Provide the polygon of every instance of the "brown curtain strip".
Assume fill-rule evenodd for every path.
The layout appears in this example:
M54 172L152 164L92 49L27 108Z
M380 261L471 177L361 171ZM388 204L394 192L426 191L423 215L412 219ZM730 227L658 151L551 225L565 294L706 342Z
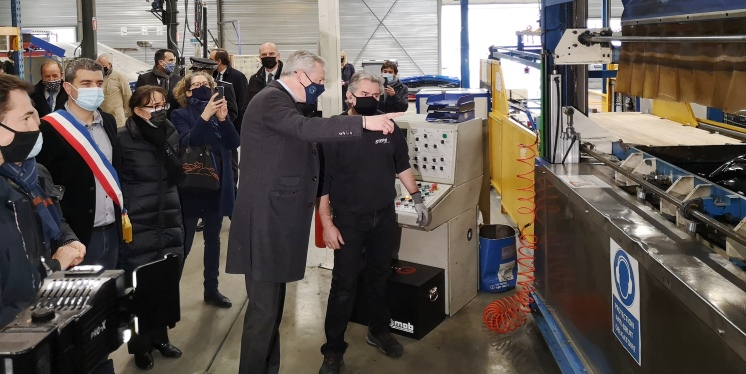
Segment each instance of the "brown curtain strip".
M737 113L746 109L746 43L686 43L665 42L661 43L623 43L621 52L616 91L631 95L661 100L696 103L723 110L728 113ZM653 24L624 26L622 35L641 36L692 36L746 35L746 18L699 22Z

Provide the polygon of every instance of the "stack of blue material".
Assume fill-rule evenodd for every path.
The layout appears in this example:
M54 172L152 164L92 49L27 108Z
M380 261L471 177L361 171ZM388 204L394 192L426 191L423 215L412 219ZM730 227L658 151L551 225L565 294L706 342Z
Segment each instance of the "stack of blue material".
M475 99L474 95L450 94L444 94L431 96L427 99L428 111L426 119L429 122L435 122L458 123L466 121L475 118Z

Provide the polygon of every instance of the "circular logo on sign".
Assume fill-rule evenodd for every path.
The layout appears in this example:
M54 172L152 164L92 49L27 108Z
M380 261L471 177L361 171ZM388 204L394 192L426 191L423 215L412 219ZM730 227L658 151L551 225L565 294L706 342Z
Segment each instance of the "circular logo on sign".
M408 275L413 274L416 272L416 268L408 266L401 266L403 267L398 267L396 270L397 273L403 275Z
M631 306L635 298L635 291L636 293L634 278L634 273L632 269L630 261L626 253L620 250L616 253L614 261L614 267L615 285L617 293L621 299L622 303L627 307Z

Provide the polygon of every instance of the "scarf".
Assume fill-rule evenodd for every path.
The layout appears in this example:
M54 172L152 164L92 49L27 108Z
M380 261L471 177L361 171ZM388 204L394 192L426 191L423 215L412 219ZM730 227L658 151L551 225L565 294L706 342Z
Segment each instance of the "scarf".
M188 104L194 107L200 111L200 112L204 111L205 107L207 106L208 102L192 97L188 99ZM222 137L219 126L217 118L214 114L210 119L209 122L212 126L216 136L218 139L222 139Z
M40 183L36 160L33 158L25 161L19 166L14 163L5 163L0 166L0 175L10 179L31 197L36 210L37 215L41 221L42 225L42 229L46 243L50 244L52 240L58 240L61 236L61 221L59 213L53 203Z

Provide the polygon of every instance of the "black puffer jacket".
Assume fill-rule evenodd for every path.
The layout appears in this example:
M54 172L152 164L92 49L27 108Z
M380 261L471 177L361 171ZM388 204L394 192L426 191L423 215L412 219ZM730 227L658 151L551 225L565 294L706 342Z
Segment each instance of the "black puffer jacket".
M161 258L167 254L174 254L183 259L183 230L180 203L173 171L181 167L177 156L179 137L171 122L166 123L166 144L157 147L145 140L136 121L147 126L145 122L137 116L132 116L127 121L125 127L118 129L118 136L121 148L121 171L119 175L123 193L124 205L127 209L130 220L133 226L133 241L129 243L122 243L119 260L121 269L132 271L139 266Z

